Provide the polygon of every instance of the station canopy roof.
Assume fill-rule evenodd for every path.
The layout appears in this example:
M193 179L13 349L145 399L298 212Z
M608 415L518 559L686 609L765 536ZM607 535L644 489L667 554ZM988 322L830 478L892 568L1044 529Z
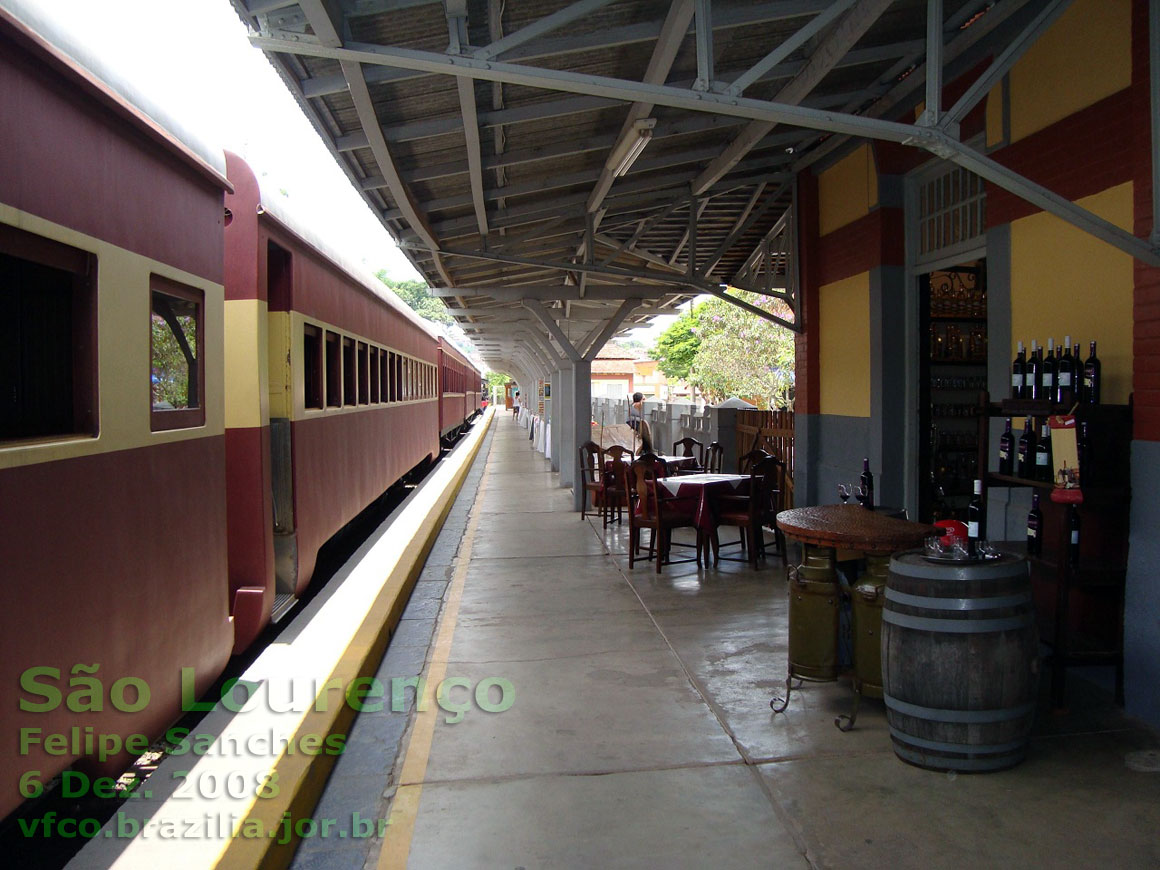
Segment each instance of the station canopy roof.
M882 139L921 147L1025 196L1041 191L959 141L958 123L1069 4L1062 0L511 0L233 0L235 7L357 189L493 366L550 371L567 358L592 357L608 338L702 293L722 294L725 286L745 288L785 303L773 317L800 329L795 262L794 179L803 168L836 156L854 138ZM942 83L975 68L983 70L960 100L916 118L918 104L936 105Z

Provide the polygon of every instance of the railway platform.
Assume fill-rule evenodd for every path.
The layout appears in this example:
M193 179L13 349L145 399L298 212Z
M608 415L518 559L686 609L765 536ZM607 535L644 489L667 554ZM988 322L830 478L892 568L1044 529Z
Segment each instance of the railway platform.
M986 775L949 775L908 766L893 755L882 702L864 701L854 730L843 734L833 724L854 702L849 682L804 684L783 714L773 714L767 702L783 687L787 650L786 579L780 561L771 557L755 572L746 563L721 561L720 567L627 565L627 527L580 520L559 480L509 415L497 414L473 432L456 472L462 484L452 505L432 508L443 519L440 528L414 532L429 552L385 651L344 642L342 655L362 655L347 671L378 682L329 723L309 719L300 727L343 738L343 753L279 760L278 797L251 799L225 813L222 799L204 804L226 822L225 831L187 843L96 841L73 862L77 867L291 867L303 870L360 868L573 867L1156 867L1160 859L1160 738L1115 708L1108 693L1080 679L1069 681L1069 713L1052 713L1044 694L1028 759L1014 770ZM364 547L344 574L380 573L384 533ZM287 642L319 631L324 605ZM261 818L263 835L245 840L244 827ZM323 650L318 640L296 667Z
M417 587L430 593L414 598L380 671L382 678L414 674L422 656L429 683L455 678L461 719L434 704L402 728L397 716L363 715L351 734L381 741L384 756L341 758L315 812L316 819L348 817L353 810L390 821L381 840L303 840L291 865L302 870L372 867L775 867L1156 866L1160 858L1160 779L1157 735L1121 715L1102 690L1076 679L1067 715L1041 710L1028 761L1002 774L953 776L910 767L894 757L881 702L864 702L854 731L842 734L833 723L853 702L849 683L809 684L795 693L786 715L772 714L767 700L782 687L788 646L785 570L772 558L757 572L736 561L701 570L694 564L627 567L627 527L602 528L598 516L583 522L570 510L571 497L509 416L499 415ZM490 679L504 681L513 694L510 707L494 713L481 709L470 692Z

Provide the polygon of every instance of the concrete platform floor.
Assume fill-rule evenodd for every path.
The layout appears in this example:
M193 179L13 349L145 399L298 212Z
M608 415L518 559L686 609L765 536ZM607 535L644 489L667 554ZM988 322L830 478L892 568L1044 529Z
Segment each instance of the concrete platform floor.
M841 734L832 721L853 705L849 682L804 685L783 715L772 714L767 701L782 688L788 650L785 572L775 557L757 572L738 562L707 569L691 564L667 566L658 577L649 562L627 569L627 527L603 530L597 517L583 523L570 509L571 497L509 416L501 416L434 551L379 678L428 672L462 679L470 687L489 677L507 679L515 695L510 710L488 713L472 701L460 721L449 725L446 711L361 715L315 816L361 813L391 818L384 840L303 841L295 867L746 867L923 868L1000 866L1154 868L1160 866L1160 737L1121 714L1104 691L1072 677L1067 714L1041 709L1027 761L1009 772L954 776L906 766L893 755L881 701L864 701L855 730ZM467 700L470 688L455 688L452 697Z

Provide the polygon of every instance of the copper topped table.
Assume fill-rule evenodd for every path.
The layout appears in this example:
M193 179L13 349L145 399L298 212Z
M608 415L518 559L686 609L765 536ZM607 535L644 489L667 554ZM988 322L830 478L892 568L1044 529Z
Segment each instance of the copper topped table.
M789 659L785 698L770 700L773 711L782 713L788 704L793 680L830 681L838 678L838 642L841 590L836 569L836 549L858 550L866 555L867 571L850 593L854 640L854 688L857 696L852 714L835 720L839 728L847 731L854 723L862 694L882 698L880 638L882 604L891 553L921 545L924 538L940 531L933 526L887 516L858 505L837 504L798 508L779 512L775 520L783 533L803 544L803 563L790 570L789 631Z

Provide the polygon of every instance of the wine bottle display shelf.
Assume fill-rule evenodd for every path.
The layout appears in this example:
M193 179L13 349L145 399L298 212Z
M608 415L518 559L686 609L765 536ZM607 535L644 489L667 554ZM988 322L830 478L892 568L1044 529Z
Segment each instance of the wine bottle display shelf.
M1056 707L1064 704L1066 671L1069 666L1098 665L1115 667L1115 699L1123 705L1123 599L1127 573L1128 521L1131 494L1129 462L1132 427L1132 406L1084 404L1074 408L1074 415L1085 440L1080 452L1081 489L1067 491L1058 503L1049 496L1057 495L1053 482L1031 479L1015 474L987 473L985 487L1022 487L1038 496L1037 540L1041 552L1028 556L1042 642L1051 647L1051 698ZM992 465L998 457L998 445L991 443L991 417L1025 418L1032 421L1036 439L1041 436L1043 422L1048 416L1072 413L1073 407L1046 400L1007 399L994 404L983 394L978 423L980 462ZM1078 495L1083 499L1078 505L1067 500Z

